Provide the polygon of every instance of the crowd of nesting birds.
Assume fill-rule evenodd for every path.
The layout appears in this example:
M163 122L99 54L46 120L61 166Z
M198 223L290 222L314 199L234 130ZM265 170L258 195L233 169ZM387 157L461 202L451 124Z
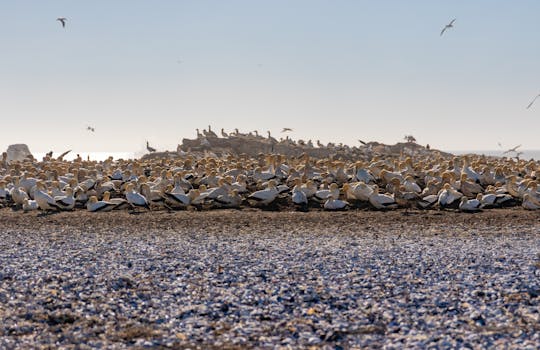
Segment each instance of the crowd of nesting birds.
M415 157L375 157L369 161L348 162L332 159L314 159L305 154L298 157L287 157L275 154L261 154L254 158L230 155L222 158L185 156L177 159L125 160L85 161L79 157L72 162L47 156L40 161L29 159L9 163L5 153L0 164L0 205L18 210L67 211L82 208L92 212L127 209L132 211L231 208L238 209L252 207L277 210L312 210L316 208L326 210L347 210L357 208L387 210L400 208L411 209L449 209L471 212L492 208L518 206L531 210L540 209L540 196L537 179L539 162L471 155L449 158L434 152L429 156Z
M255 130L247 132L240 132L238 128L236 128L231 132L225 132L224 128L221 128L220 136L218 136L212 129L210 124L207 129L203 129L202 133L197 127L196 132L197 140L200 140L201 144L206 145L210 144L210 140L218 138L231 139L237 138L259 141L264 141L270 144L279 144L293 146L298 146L310 148L314 148L316 147L322 149L326 148L334 150L341 150L350 151L358 148L354 146L352 147L342 143L337 144L330 142L326 145L317 139L315 143L310 139L306 141L301 139L295 140L286 135L277 139L273 137L270 131L266 131L266 137L260 134L258 130ZM281 133L288 133L293 131L293 129L286 127L282 129ZM367 147L367 143L361 140L357 140L363 145ZM155 152L155 149L149 149L147 144L147 150L150 152Z

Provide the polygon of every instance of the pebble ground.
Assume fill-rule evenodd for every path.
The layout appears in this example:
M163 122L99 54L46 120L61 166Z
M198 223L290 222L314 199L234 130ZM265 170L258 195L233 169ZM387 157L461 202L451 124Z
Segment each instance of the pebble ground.
M271 349L440 348L496 348L539 349L540 342L540 215L521 210L497 210L476 214L425 212L284 213L254 211L166 212L134 214L119 212L94 214L81 211L48 215L15 212L3 208L0 212L0 348L111 348Z

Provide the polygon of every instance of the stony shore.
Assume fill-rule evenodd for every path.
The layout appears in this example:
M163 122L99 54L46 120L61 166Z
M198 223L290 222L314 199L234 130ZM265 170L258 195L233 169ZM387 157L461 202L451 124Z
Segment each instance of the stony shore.
M0 348L190 348L194 349L303 348L345 349L352 348L423 348L434 345L440 348L499 348L536 349L540 347L540 214L517 209L493 210L472 215L452 212L427 211L406 213L402 211L383 212L361 211L342 213L312 212L307 213L258 211L162 212L134 214L115 212L95 214L84 211L47 215L0 209Z

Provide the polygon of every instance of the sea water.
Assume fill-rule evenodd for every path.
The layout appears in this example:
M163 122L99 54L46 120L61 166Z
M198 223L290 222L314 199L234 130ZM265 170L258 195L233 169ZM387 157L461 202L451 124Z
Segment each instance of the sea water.
M505 150L455 150L451 151L445 151L457 155L470 154L474 154L490 156L503 157L516 157L516 152L511 152L504 154ZM540 150L523 150L519 149L517 150L524 153L518 155L520 159L528 160L532 159L536 160L540 160Z
M114 160L123 159L131 159L138 158L141 156L136 156L134 152L84 152L72 151L62 158L69 161L76 159L78 154L84 161L88 159L96 161L103 161L107 159L112 156ZM41 160L45 156L47 152L36 152L32 154L37 160ZM57 157L62 153L53 153L53 158Z

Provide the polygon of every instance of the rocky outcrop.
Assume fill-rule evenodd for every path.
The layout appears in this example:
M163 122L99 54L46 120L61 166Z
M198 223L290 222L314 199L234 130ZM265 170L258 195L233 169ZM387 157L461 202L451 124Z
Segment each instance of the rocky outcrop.
M433 150L411 142L388 145L376 142L366 143L358 147L339 144L320 145L316 147L309 143L287 139L278 141L272 138L248 135L230 136L226 138L212 137L200 137L196 139L183 139L176 152L156 152L145 155L141 159L174 158L188 153L195 156L203 156L208 155L223 156L229 154L238 155L243 154L252 157L262 153L271 153L280 154L290 157L295 157L306 154L313 158L328 158L348 160L369 160L375 156L394 156L398 155L415 156L424 155L436 152L444 156L452 156L451 154Z
M25 159L26 158L33 157L33 156L28 147L26 144L15 144L8 146L6 153L7 153L7 161L10 162L17 161L21 161Z

